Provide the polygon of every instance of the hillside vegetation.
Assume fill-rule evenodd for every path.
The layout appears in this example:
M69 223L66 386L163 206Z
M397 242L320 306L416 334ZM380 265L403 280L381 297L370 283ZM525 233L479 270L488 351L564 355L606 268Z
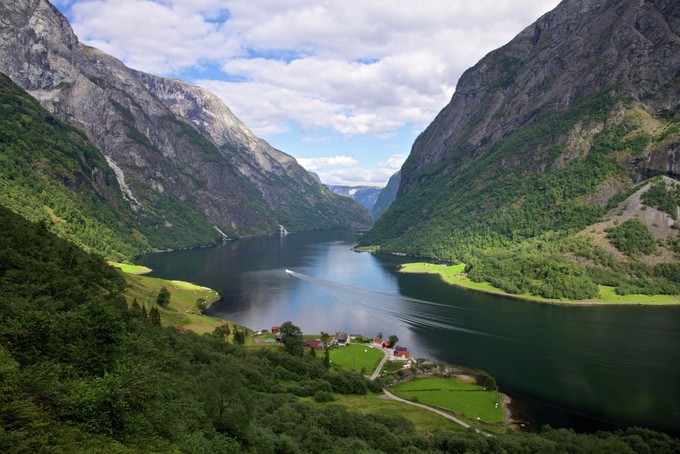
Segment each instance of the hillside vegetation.
M40 106L38 102L4 75L0 73L0 204L33 221L44 221L51 231L74 242L86 250L114 259L129 257L150 249L148 241L144 235L130 227L133 214L120 192L115 176L98 149L89 142L85 134L63 122Z
M471 451L540 452L590 452L594 450L629 453L642 449L668 453L680 450L679 441L644 428L585 436L566 430L545 429L541 434L509 434L490 439L478 434L440 431L428 436L416 431L412 422L395 412L355 413L334 403L316 404L307 396L340 394L360 396L380 387L356 373L327 370L320 359L290 354L284 349L247 349L227 342L223 328L206 335L182 334L173 328L164 328L124 297L126 282L121 273L98 258L48 232L43 224L32 224L0 206L0 292L3 296L0 314L0 451L8 453L60 452L79 453L142 453L157 452L210 453L393 452L448 452L455 446Z
M395 202L388 213L360 242L365 245L380 244L381 252L404 252L412 255L468 264L469 277L475 281L486 281L510 293L529 293L548 298L588 299L598 296L597 284L613 286L621 293L680 293L676 275L678 268L678 228L671 218L677 217L677 186L659 180L640 196L644 207L661 212L658 218L627 219L619 226L611 225L606 235L609 243L629 257L622 261L589 236L575 234L599 222L611 210L610 218L627 210L619 206L635 189L630 168L625 164L649 147L659 146L680 124L680 118L676 113L670 119L656 118L654 130L650 130L650 116L632 104L600 94L567 111L520 130L492 146L486 154L455 167L455 153L446 162L420 172L429 184L411 190ZM580 154L565 163L564 148L557 147L541 162L521 162L522 155L547 146L554 138L551 134L574 134L584 130L598 132L578 136ZM675 226L654 238L648 230L660 222ZM665 255L667 263L650 263L644 256L657 253ZM515 162L511 169L497 164L508 161Z

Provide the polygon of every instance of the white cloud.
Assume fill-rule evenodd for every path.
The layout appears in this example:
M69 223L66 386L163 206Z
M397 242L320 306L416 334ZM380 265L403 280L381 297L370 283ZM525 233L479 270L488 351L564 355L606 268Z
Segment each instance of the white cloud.
M354 157L348 156L334 156L332 157L302 158L297 159L298 163L303 166L306 170L313 171L328 167L351 167L355 166L359 163Z
M377 168L370 169L363 167L355 157L351 156L339 155L331 157L303 158L299 158L298 161L305 169L316 172L324 184L352 186L363 185L383 187L387 181L401 166L407 157L398 153L389 157L387 161L378 164Z
M540 15L557 4L558 0L525 0L517 1L477 0L473 3L447 0L346 0L341 2L328 0L74 0L71 8L74 28L82 41L100 48L138 69L168 75L209 64L220 66L230 76L225 80L201 80L200 84L220 95L235 113L259 135L270 135L288 131L293 123L305 130L328 128L344 134L388 134L408 124L424 127L448 101L460 74L489 51L503 44Z
M389 157L389 159L385 162L380 164L380 166L389 169L393 171L400 169L407 157L407 156L400 154L396 154Z
M359 166L350 168L336 169L317 173L324 184L351 186L369 186L384 187L388 179L394 172L394 170L384 169L367 169Z
M205 0L192 7L189 0L157 2L149 0L95 0L74 2L71 8L74 30L81 40L123 60L126 64L134 68L158 74L168 74L207 62L221 62L243 54L241 43L223 29L223 25L207 20L223 10L217 7L217 2Z

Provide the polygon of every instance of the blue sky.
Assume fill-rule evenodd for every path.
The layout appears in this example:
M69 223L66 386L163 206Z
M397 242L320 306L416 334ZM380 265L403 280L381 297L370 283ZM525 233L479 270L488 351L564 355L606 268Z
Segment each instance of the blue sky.
M304 167L319 174L324 184L383 185L407 157L414 139L450 100L460 74L492 50L504 44L541 15L558 5L556 0L477 0L473 3L456 0L274 0L54 0L54 4L67 16L80 40L119 58L130 67L158 75L182 79L209 89L222 98L230 109L253 131L279 149L295 157Z

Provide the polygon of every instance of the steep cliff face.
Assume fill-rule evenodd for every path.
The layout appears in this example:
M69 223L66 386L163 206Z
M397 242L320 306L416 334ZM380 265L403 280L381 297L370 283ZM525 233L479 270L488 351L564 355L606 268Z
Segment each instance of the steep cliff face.
M217 97L204 90L179 81L160 78L129 69L119 61L96 49L80 44L65 18L46 0L19 0L0 4L0 69L58 116L83 131L102 152L115 174L124 196L136 214L137 226L157 248L188 246L211 242L221 235L218 230L230 237L272 233L282 224L290 231L330 228L364 227L370 223L370 216L357 205L336 197L315 181L289 156L274 149L251 133Z
M454 259L476 248L511 244L550 230L582 228L598 219L614 199L640 181L659 173L680 177L680 3L668 0L567 0L523 31L508 44L492 52L463 74L451 101L416 141L402 171L397 201L362 241L382 244L384 249Z
M451 101L414 143L409 159L404 166L400 194L404 194L418 183L418 173L430 166L449 160L465 161L477 158L490 149L493 144L526 126L537 123L548 116L568 110L591 95L606 91L616 98L636 100L651 112L675 109L680 101L680 85L678 70L680 66L680 6L673 0L640 1L634 0L567 0L524 30L508 44L490 53L461 76ZM667 160L657 155L648 157L651 169L680 175L677 142ZM563 135L554 135L554 145L564 141ZM538 149L536 155L544 154L546 149ZM532 160L537 156L524 156Z

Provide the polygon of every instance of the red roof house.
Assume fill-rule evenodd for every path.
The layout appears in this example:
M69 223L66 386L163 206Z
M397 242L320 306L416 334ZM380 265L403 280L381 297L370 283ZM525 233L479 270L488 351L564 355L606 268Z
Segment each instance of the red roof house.
M280 327L278 326L272 326L271 331L272 333L276 333L280 332Z
M323 346L322 341L318 339L309 339L304 342L304 346L313 348L317 350L321 350Z

